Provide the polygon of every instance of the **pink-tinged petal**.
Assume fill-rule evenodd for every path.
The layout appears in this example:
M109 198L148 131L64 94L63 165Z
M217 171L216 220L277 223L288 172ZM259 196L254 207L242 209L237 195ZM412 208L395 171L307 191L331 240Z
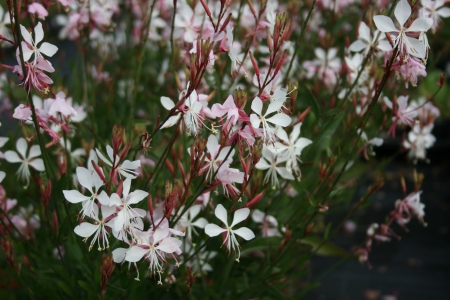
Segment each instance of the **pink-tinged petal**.
M403 27L406 22L411 15L411 8L407 0L400 0L397 5L394 11L394 14L396 18L400 25L401 26Z
M255 234L249 228L243 227L236 230L233 230L233 233L243 238L248 241L249 240L253 239L255 236Z
M104 184L103 180L100 177L97 173L98 172L94 171L90 174L92 174L93 183L95 188L95 191L98 192L99 190ZM91 172L90 169L89 171Z
M161 102L161 103L166 110L171 110L175 105L173 101L169 98L164 96L162 96L160 100Z
M170 237L169 237L165 239L155 248L167 253L172 253L178 250L180 247L182 243L180 240Z
M211 134L208 138L207 145L208 152L213 156L215 157L218 146L218 141L216 136L212 135Z
M108 159L106 159L106 157L97 149L96 148L96 152L98 156L99 156L101 160L109 166L112 166L111 161L110 163Z
M215 210L215 216L225 224L225 226L228 226L227 217L227 212L225 208L224 208L222 204L218 204Z
M249 215L250 213L250 209L246 208L242 208L235 211L232 224L231 224L230 228L234 227L237 224L241 222L246 219Z
M41 22L38 22L34 29L35 37L35 45L39 44L43 39L44 35L42 24Z
M30 34L27 30L23 25L20 25L20 28L22 36L26 42L30 44L31 46L32 42L32 39Z
M89 200L90 197L86 196L82 194L78 191L77 190L73 190L67 191L69 190L63 190L63 193L67 201L71 202L72 203L79 203L83 201Z
M93 185L93 181L91 173L85 168L81 167L77 167L76 171L78 180L81 185L82 186L87 189L93 194L93 190L92 189Z
M78 235L85 238L90 236L98 230L99 225L94 225L87 222L84 222L79 225L75 227L74 232Z
M274 112L275 112L279 111L282 107L284 103L284 101L282 100L278 100L270 103L265 114L265 116L266 116Z
M15 163L22 162L22 160L18 155L16 152L12 151L7 151L4 153L4 157L6 160L7 161L11 163Z
M121 206L122 202L121 198L115 193L113 193L110 197L109 207L110 206Z
M255 114L251 114L250 116L250 120L251 124L254 128L259 128L261 121L259 116Z
M251 108L257 115L261 115L262 111L263 104L262 100L258 97L254 97L256 98L252 101Z
M354 52L358 52L366 48L367 48L368 44L364 42L361 40L357 40L351 44L349 48L349 50Z
M41 153L40 146L38 145L33 145L30 149L28 157L28 159L34 158L40 155L41 155Z
M101 205L101 209L102 217L103 220L107 218L116 212L115 207L111 207L106 205Z
M204 218L199 218L198 220L192 223L192 225L203 229L208 223L208 221Z
M29 161L29 165L33 167L36 170L41 172L45 171L45 166L43 160L39 158L40 159L35 159L31 161Z
M425 46L420 40L406 36L406 43L410 48L410 54L419 58L420 58L424 59L426 54L426 50Z
M157 228L154 233L153 236L153 243L155 244L164 239L168 237L169 235L169 230L166 228Z
M133 192L132 192L127 202L129 205L132 204L136 204L143 200L144 198L148 196L149 193L141 190L137 190Z
M406 32L425 32L429 30L433 24L433 20L430 18L419 18L413 21L413 22L409 28L404 31Z
M110 203L110 199L105 191L102 191L97 197L98 201L104 206L109 206ZM113 209L115 210L114 206Z
M58 50L58 49L55 45L45 42L44 42L39 49L39 51L49 57L52 57Z
M213 237L217 236L226 231L227 231L226 229L222 228L215 224L207 224L205 227L205 232L208 236Z
M377 15L373 17L373 20L377 28L382 32L398 32L398 30L395 26L391 18L387 17L388 16Z
M138 246L132 246L127 252L125 258L126 261L131 262L137 262L143 258L146 253L150 252L149 251L148 249L144 249Z
M22 41L21 46L22 44L22 48L24 59L25 62L29 61L34 52L34 50L30 49L26 43Z
M266 121L271 123L277 125L284 127L288 126L292 121L292 119L287 115L283 113L281 113L274 115L274 116L267 119L266 120Z
M21 156L23 158L27 158L26 153L28 146L26 140L23 138L19 138L16 143L16 148Z
M112 250L113 260L116 263L122 263L125 259L126 254L128 250L129 249L121 248L116 248L113 252Z

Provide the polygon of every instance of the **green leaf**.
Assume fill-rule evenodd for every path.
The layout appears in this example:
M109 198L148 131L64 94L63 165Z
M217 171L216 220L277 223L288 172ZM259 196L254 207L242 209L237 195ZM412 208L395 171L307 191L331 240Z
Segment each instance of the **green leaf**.
M316 253L317 255L328 256L333 256L346 257L350 254L347 251L331 242L316 236L308 236L302 239L301 238L300 243L308 245L312 247L311 251Z
M85 290L91 295L95 295L96 293L95 289L91 285L84 281L78 280L77 282L79 286Z
M298 97L300 101L304 100L307 104L307 105L312 107L312 111L318 120L320 116L320 107L318 102L304 83L299 83L298 92Z

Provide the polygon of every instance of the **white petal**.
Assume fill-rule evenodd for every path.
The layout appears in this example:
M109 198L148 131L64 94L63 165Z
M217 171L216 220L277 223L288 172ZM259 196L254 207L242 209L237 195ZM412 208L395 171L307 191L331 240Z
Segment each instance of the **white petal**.
M300 140L299 138L295 144L296 152L297 155L300 155L301 150L312 143L312 141L308 139L304 138L300 138ZM298 154L297 152L298 150Z
M131 178L127 177L123 182L122 189L123 187L122 191L122 195L125 200L126 198L129 194L131 186Z
M45 42L44 42L39 49L39 51L49 57L52 57L58 50L58 49L55 45Z
M110 166L112 166L111 162L107 159L106 158L97 148L96 151L97 154L103 162Z
M16 148L21 156L24 158L26 158L26 152L28 147L27 144L26 140L23 138L19 138L16 143Z
M285 179L290 180L295 180L294 176L286 169L288 168L282 167L277 167L276 169L279 175Z
M22 41L21 46L22 44L22 48L24 59L25 62L29 61L29 60L33 54L34 52L34 50L30 49L25 42Z
M169 237L165 239L155 248L167 253L172 253L176 251L180 248L182 242L180 240L170 237Z
M259 116L255 114L251 114L250 116L250 120L251 124L254 128L259 128L261 121Z
M233 230L233 233L245 239L246 240L250 240L254 238L255 236L255 234L249 228L243 227L236 230Z
M89 200L90 197L84 195L79 192L80 191L74 190L63 190L63 193L67 201L71 202L72 203L78 203L84 201Z
M228 226L227 217L227 212L225 208L224 208L222 204L218 204L215 210L215 216L225 224L225 226Z
M109 145L106 146L106 151L112 163L114 160L113 158L114 152L111 146ZM118 159L116 159L115 161L116 165L118 163ZM118 157L116 153L116 158Z
M113 193L110 197L109 206L120 206L122 203L121 198L117 195L119 194Z
M117 217L114 218L114 225L113 229L116 231L120 231L122 230L126 220L125 220L126 218L125 213L125 209L124 209L119 212L118 211Z
M444 7L440 9L437 12L437 13L440 17L445 18L450 17L450 8L446 7Z
M132 204L136 204L143 200L143 199L149 195L149 193L141 190L134 190L136 191L132 192L127 202L129 205Z
M153 241L155 244L160 241L164 239L170 235L169 230L166 228L157 227L159 228L157 229L156 229L153 235Z
M386 16L378 15L377 15L373 17L373 20L379 31L380 30L382 32L398 32L398 31L393 22L392 19Z
M258 97L254 97L256 98L252 101L251 108L256 114L261 115L263 104L262 100Z
M35 159L31 161L29 161L29 165L33 167L36 170L41 172L45 171L45 166L43 160L39 158L40 159Z
M91 173L85 168L81 167L77 167L76 171L77 175L77 178L79 182L83 187L87 189L93 194L93 190L92 189L93 185L93 181Z
M34 29L35 37L35 45L39 44L43 39L44 35L43 28L41 22L38 22Z
M358 30L359 36L360 37L368 42L372 41L371 40L371 35L369 27L367 26L365 22L361 22Z
M248 208L243 208L235 211L234 215L233 222L230 227L231 228L235 226L237 224L241 222L246 219L249 215L250 213L250 209Z
M22 161L22 160L18 155L16 152L12 151L7 151L4 153L4 157L8 162L13 163L23 162Z
M282 100L278 100L270 103L266 112L265 115L266 116L274 112L279 111L282 107L284 103L284 101Z
M127 160L126 160L122 162L121 168L124 169L135 170L141 166L140 160L131 161Z
M30 149L28 157L28 159L30 159L38 156L42 154L41 153L40 146L38 145L33 145Z
M419 18L415 20L414 21L411 25L405 32L425 32L429 30L433 24L433 20L430 18Z
M281 113L274 115L274 116L267 119L266 120L266 121L271 123L277 125L284 127L288 126L292 121L292 119L287 115L283 113Z
M201 209L201 205L193 205L189 210L190 219L193 220L199 213Z
M266 162L262 157L257 164L256 163L255 167L260 170L265 170L270 168L272 166Z
M145 254L149 252L149 250L148 249L144 249L138 246L132 246L127 252L125 258L126 261L131 262L136 262L140 260Z
M218 140L216 136L212 135L211 134L208 138L207 145L208 152L212 155L216 155L216 151L218 147Z
M74 232L78 235L85 238L90 236L98 230L99 225L94 225L87 222L84 222L79 225L75 227Z
M121 248L116 248L113 252L112 250L113 259L115 263L122 263L124 261L126 254L128 250L129 249Z
M367 43L366 43L361 40L357 40L351 44L349 48L349 50L354 52L358 52L364 49L368 46Z
M170 110L175 106L174 102L169 98L164 96L162 96L160 100L161 100L161 103L165 109Z
M32 44L32 39L30 34L27 30L23 25L20 25L20 28L22 36L26 42L28 42L31 46Z
M192 224L192 225L200 228L204 228L208 223L208 221L204 218L199 218L198 220L193 223Z
M105 191L102 191L97 197L98 201L104 206L109 205L110 203L110 199Z
M2 171L0 171L0 184L2 182L6 175L6 173Z
M400 0L397 5L395 9L394 14L396 18L400 25L401 26L403 26L411 15L411 8L407 0Z
M251 216L253 221L257 223L262 223L264 221L264 217L265 215L261 210L257 209L256 209L252 212L252 216Z
M207 224L205 227L205 232L208 236L213 237L214 237L226 231L226 229L222 228L215 224Z

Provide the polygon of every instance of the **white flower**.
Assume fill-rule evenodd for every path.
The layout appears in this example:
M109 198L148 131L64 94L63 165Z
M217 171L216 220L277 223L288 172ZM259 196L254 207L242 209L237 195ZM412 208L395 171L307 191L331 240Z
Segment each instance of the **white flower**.
M6 160L11 163L22 163L17 173L22 180L26 181L26 183L28 186L30 174L29 165L33 167L36 170L41 172L45 171L43 160L37 157L42 154L39 145L33 145L30 149L28 156L26 155L28 147L26 140L23 138L19 138L16 143L16 148L20 155L13 151L7 151L3 154Z
M104 205L101 206L102 217L100 221L98 213L98 206L93 206L93 212L92 217L96 223L92 224L87 222L84 222L79 225L75 227L74 232L78 235L85 238L83 241L87 242L87 239L95 233L94 237L90 243L89 252L97 240L98 243L98 251L104 250L109 247L108 235L109 234L105 228L105 225L112 228L111 222L104 223L114 212L115 214L115 208ZM102 239L102 245L101 247L100 239Z
M388 41L386 40L385 35L380 35L377 42L376 41L379 31L375 31L372 38L371 32L368 26L362 21L359 26L358 35L358 39L350 45L349 50L355 52L359 52L363 50L363 55L367 55L371 49L377 49L383 51L390 51L392 48Z
M207 143L207 149L210 156L205 158L206 166L208 169L206 176L206 179L212 181L214 173L218 170L220 164L225 158L230 150L231 146L224 147L219 150L219 145L217 137L213 135L209 135ZM232 149L228 158L230 158L234 156L235 151L236 150Z
M284 101L275 101L270 103L264 115L262 115L263 102L259 97L255 97L252 103L251 108L256 114L251 114L250 119L251 125L255 128L259 128L261 122L263 127L264 140L267 144L268 142L275 143L274 132L274 128L270 127L269 123L280 126L285 127L289 125L292 121L290 117L283 113L278 113L268 118L266 117L269 115L280 110L283 105Z
M117 193L113 193L110 198L109 206L116 206L116 208L120 210L117 215L114 219L114 225L113 229L116 231L120 231L123 229L126 231L131 229L131 223L130 221L135 219L138 217L144 217L147 213L142 209L136 208L132 208L130 205L138 203L148 196L147 192L140 190L136 190L130 193L131 182L131 178L127 177L123 183L122 199Z
M76 172L78 181L82 187L86 189L90 192L89 196L84 195L77 190L63 190L63 193L67 201L74 203L78 203L83 202L82 208L80 212L82 220L86 216L93 218L97 217L94 208L97 204L95 202L96 198L102 205L109 205L109 198L104 190L102 193L98 194L99 190L103 185L103 182L95 171L91 173L88 169L81 167L77 167Z
M179 114L170 117L161 127L162 128L168 128L174 126L178 121L181 116L181 114L177 113ZM165 109L169 110L169 111L173 109L175 106L175 104L170 98L163 96L160 99L161 103Z
M239 65L241 64L239 60L238 59L238 54L237 49L233 47L233 28L229 25L227 25L226 30L226 38L228 42L229 46L229 50L228 54L230 58L232 63L231 70L232 73L238 70L238 63Z
M243 221L248 217L250 213L250 209L246 208L239 209L235 211L232 224L228 227L227 216L227 212L225 208L220 204L215 208L215 215L218 219L222 221L226 228L222 228L214 224L209 224L205 226L205 233L211 237L214 237L222 233L226 232L226 236L223 244L227 243L227 249L229 253L232 249L234 252L238 251L238 256L236 260L239 262L240 254L240 247L235 236L235 234L247 240L251 240L255 237L254 233L247 227L242 227L238 229L233 230L233 227L237 224Z
M425 211L424 210L425 206L424 204L420 202L420 195L423 191L420 191L416 193L412 193L405 198L404 200L408 207L411 213L414 215L423 223L424 221L423 219L425 215Z
M140 162L139 160L133 161L125 160L119 165L120 161L120 157L116 154L115 158L114 160L113 150L111 146L107 145L106 148L107 153L110 159L108 160L97 148L96 151L97 154L103 162L114 169L118 169L119 174L127 178L135 179L136 178L138 174L135 170L139 167L140 167ZM114 167L113 165L112 161L113 163L114 161Z
M184 116L184 122L188 130L188 134L197 135L203 122L204 117L200 113L203 107L202 103L199 100L196 90L193 90L190 95L186 98L185 102L186 110ZM186 88L189 89L189 82Z
M276 219L272 216L266 214L260 210L256 209L252 212L251 218L252 216L252 220L256 223L261 223L262 225L262 236L265 237L277 236L281 236L281 235L278 229L278 223ZM286 230L282 227L282 231Z
M276 148L277 152L282 152L278 155L287 156L286 167L289 172L294 172L298 179L302 178L300 168L298 162L300 161L299 157L303 149L313 142L307 138L299 137L302 123L297 123L293 128L291 133L288 138L287 134L284 129L278 127L277 134L281 142L276 142Z
M446 18L450 17L450 8L444 6L447 1L445 0L434 0L436 1L428 0L421 0L421 5L423 6L422 11L422 15L425 17L431 18L433 20L432 31L435 32L437 28L441 18Z
M27 30L24 26L20 25L21 33L25 42L22 42L22 49L24 57L24 61L28 62L32 55L35 54L34 63L36 65L37 58L42 56L42 54L51 57L57 52L58 48L50 43L44 42L38 49L37 46L44 38L44 34L41 22L40 22L34 27L35 38L35 42ZM31 46L31 49L28 47Z
M262 156L259 162L254 166L258 169L263 170L268 170L264 179L264 183L268 182L270 178L272 188L274 189L280 186L277 176L277 173L282 177L289 180L295 180L294 176L288 171L286 167L280 167L279 165L287 160L289 156L284 156L278 155L272 151L265 145L262 151Z
M433 19L421 17L414 20L410 27L406 28L404 26L411 15L411 8L407 0L400 0L395 9L394 14L400 26L400 30L396 28L391 18L387 17L388 16L377 15L373 17L375 24L380 31L394 33L396 36L394 40L395 47L398 47L402 56L407 58L411 55L423 59L426 57L426 46L418 39L406 35L415 32L425 32L429 30L433 23Z
M179 225L180 225L186 229L186 236L188 239L192 241L192 231L196 234L198 235L194 227L197 227L203 229L208 223L206 219L204 218L198 218L195 222L194 220L200 212L202 205L198 204L200 205L194 205L189 208L183 215L179 220ZM179 212L182 212L184 210L184 206L179 207Z
M403 145L405 148L410 149L409 156L418 159L422 159L422 160L426 159L426 149L432 147L436 139L431 133L433 128L433 124L421 127L418 123L413 128L408 134L408 141L404 141Z
M8 25L11 23L10 20L10 16L8 11L4 11L4 9L0 4L0 35L1 35L7 39L13 41L14 37L12 36L11 31L6 25ZM2 40L0 40L0 46L3 47L9 47L13 45L11 43Z

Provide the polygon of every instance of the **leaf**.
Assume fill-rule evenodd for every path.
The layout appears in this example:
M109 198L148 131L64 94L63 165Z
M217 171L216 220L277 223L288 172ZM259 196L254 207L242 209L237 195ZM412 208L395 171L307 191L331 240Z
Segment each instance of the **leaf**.
M91 295L95 295L96 293L95 289L91 285L84 281L78 280L77 282L79 286L85 290Z
M316 253L317 255L328 256L334 256L345 257L349 256L349 252L348 252L342 248L331 242L316 236L308 236L300 240L300 243L308 245L312 247L311 251Z
M61 289L62 290L67 294L69 295L73 295L73 294L69 287L63 282L62 281L58 281L58 285Z
M320 107L318 102L304 83L299 83L299 88L298 97L300 100L305 100L305 101L308 105L312 107L312 111L318 120L320 116Z
M247 243L241 245L242 248L241 255L252 251L270 249L270 248L277 249L277 248L280 243L282 238L280 237L265 237L263 238L258 238L251 241Z
M325 230L324 235L324 239L327 239L328 238L332 223L330 222L329 222Z

